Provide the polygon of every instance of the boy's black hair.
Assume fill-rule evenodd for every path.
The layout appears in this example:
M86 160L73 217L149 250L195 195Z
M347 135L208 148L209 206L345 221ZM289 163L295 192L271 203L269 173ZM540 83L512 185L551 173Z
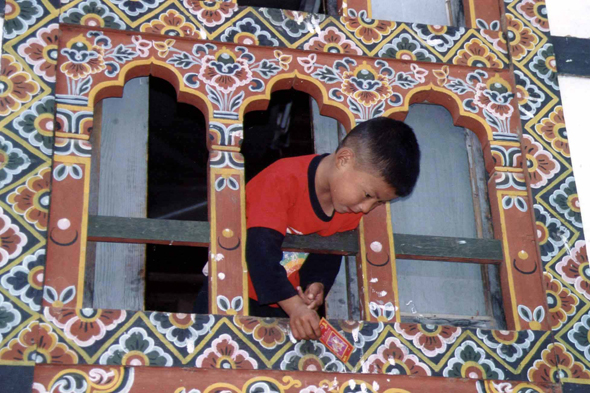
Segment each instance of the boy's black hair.
M370 171L377 171L388 184L396 190L396 194L400 197L405 197L411 193L417 181L420 169L420 149L415 135L411 127L400 121L384 117L377 117L361 123L348 133L339 146L338 150L343 147L349 147L355 151L356 159L361 168Z

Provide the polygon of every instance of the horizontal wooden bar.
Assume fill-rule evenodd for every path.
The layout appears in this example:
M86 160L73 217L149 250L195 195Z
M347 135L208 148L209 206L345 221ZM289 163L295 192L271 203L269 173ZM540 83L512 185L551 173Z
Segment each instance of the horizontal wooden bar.
M590 39L586 39L573 37L568 37L552 36L551 40L553 44L556 58L558 74L567 75L571 75L587 77L590 76Z
M89 216L88 237L89 241L102 242L141 243L197 246L208 247L210 239L210 227L208 222L203 222L99 216ZM459 262L485 264L500 264L503 258L500 240L457 238L400 234L394 234L396 257L405 259ZM348 231L328 237L316 235L287 235L283 244L283 249L319 253L328 253L344 255L355 255L359 252L358 245L358 235L356 231Z

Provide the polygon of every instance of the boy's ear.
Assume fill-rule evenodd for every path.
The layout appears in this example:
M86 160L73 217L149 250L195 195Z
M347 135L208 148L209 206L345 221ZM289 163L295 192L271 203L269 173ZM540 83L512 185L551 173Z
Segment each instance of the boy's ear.
M351 148L347 147L342 147L341 149L336 152L336 165L339 169L348 165L354 165L355 155L355 153Z

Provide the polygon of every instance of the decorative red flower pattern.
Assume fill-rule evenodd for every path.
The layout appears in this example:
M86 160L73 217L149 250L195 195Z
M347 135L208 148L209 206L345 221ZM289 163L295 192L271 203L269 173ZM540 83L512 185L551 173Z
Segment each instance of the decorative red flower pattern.
M249 67L248 63L246 59L239 58L231 51L224 47L213 56L207 55L202 60L202 66L199 73L199 78L208 84L217 88L224 93L229 93L235 90L237 87L247 85L252 79L252 72Z
M205 352L196 359L196 366L200 368L240 369L257 369L258 364L256 360L250 357L250 355L245 351L240 349L237 343L227 334L222 334L212 342L211 347L204 351Z
M535 129L547 142L550 142L552 147L557 151L561 153L566 157L570 157L570 150L565 125L565 121L563 112L563 108L561 105L556 107L554 111L547 117L541 120L541 122L536 124Z
M503 66L495 54L490 52L489 48L483 44L481 40L473 38L463 46L463 49L459 50L453 60L453 64L473 67L500 68Z
M78 36L73 38L66 44L66 48L62 49L62 53L66 53L68 60L61 65L60 70L66 74L70 78L75 80L82 79L92 74L100 73L106 69L104 58L104 47L92 45L82 34Z
M8 215L4 214L4 210L0 207L0 267L7 265L8 261L15 258L21 254L23 247L27 242L27 238L25 234L20 232L20 228L12 223L11 219Z
M43 168L39 174L28 179L25 185L19 187L12 193L8 196L7 201L12 205L15 212L24 216L27 222L34 224L38 230L47 230L51 177L51 168Z
M279 345L283 344L286 340L286 333L289 328L288 320L284 319L266 318L246 317L234 316L234 323L241 328L243 332L249 334L264 347L268 349L272 349Z
M396 322L394 329L407 340L412 340L414 346L422 351L427 357L433 357L439 354L443 353L447 350L447 346L455 342L462 332L460 327L433 325L401 324Z
M230 17L237 8L237 3L228 1L213 1L191 0L184 0L183 3L190 13L196 15L199 21L203 23L205 26L212 27L216 26L224 22L226 18Z
M0 74L0 116L5 116L20 109L22 104L30 101L34 95L38 93L40 89L39 84L33 80L29 74L23 71L22 65L10 55L4 54L1 59Z
M579 302L579 299L566 288L564 288L560 282L552 277L551 274L544 272L544 281L546 289L546 293L549 310L549 322L550 320L552 330L557 330L567 321L567 317L575 314L576 306Z
M576 362L571 354L567 352L566 348L561 343L550 344L542 353L542 359L535 361L533 365L528 371L528 378L532 381L540 381L548 383L557 383L563 379L590 379L590 372L585 368L583 364Z
M47 27L39 29L35 37L29 39L18 48L18 53L29 63L34 65L35 74L39 75L49 82L55 82L56 78L56 69L58 54L59 24L52 24Z
M522 150L523 154L518 156L517 161L517 166L522 167L523 161L525 159L532 188L539 188L546 185L551 178L560 171L561 167L558 161L555 160L549 151L545 150L541 144L537 142L529 135L523 135L522 142Z
M354 32L356 38L360 39L365 44L369 45L381 41L383 36L387 35L396 27L396 23L383 20L370 19L366 17L366 11L359 11L359 14L349 12L347 16L342 16L340 20L345 26L348 31Z
M58 336L49 324L34 321L19 333L18 338L12 339L7 346L0 350L0 359L11 361L33 361L37 363L54 364L78 364L78 357L76 353L68 348L68 346L58 341Z
M345 71L342 77L343 81L341 87L342 93L355 99L364 106L369 107L382 100L389 98L394 93L386 76L380 74L364 61L363 64L355 68L353 72Z
M548 15L545 0L525 0L517 5L517 10L528 20L536 27L540 30L544 32L548 32L549 30Z
M88 347L104 337L107 331L115 329L126 317L126 312L122 310L75 309L61 309L46 307L44 313L46 318L64 331L66 337L82 347Z
M420 362L417 356L410 354L408 348L404 345L396 337L390 337L378 348L376 353L372 355L363 363L362 370L363 373L375 373L397 375L430 376L431 372L430 368L425 364Z
M192 36L196 34L196 28L193 24L186 22L186 18L177 11L170 8L165 14L161 14L159 18L148 23L144 23L141 27L141 31L146 33L185 37L186 36Z
M560 274L562 279L566 282L573 285L578 292L589 300L590 300L590 264L587 252L586 241L580 240L575 243L575 247L571 251L571 253L565 255L563 259L556 265L556 271Z
M318 37L314 37L304 45L304 49L313 51L333 53L352 55L362 55L361 49L353 42L347 39L347 37L335 27L329 27L321 32Z

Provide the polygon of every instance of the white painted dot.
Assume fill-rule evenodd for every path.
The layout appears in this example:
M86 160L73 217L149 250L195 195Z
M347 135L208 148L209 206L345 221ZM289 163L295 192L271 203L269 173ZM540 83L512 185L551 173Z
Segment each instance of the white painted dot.
M132 366L141 366L142 364L142 362L138 359L133 359L129 364Z
M218 276L219 280L224 280L225 278L225 274L221 272L217 274L219 275Z
M476 372L473 372L469 373L468 377L474 379L478 379L479 377L477 373Z
M39 282L43 282L44 278L44 274L43 273L39 273L36 277L37 281Z
M46 123L47 130L52 131L54 130L54 122L52 121L50 121Z
M88 22L88 25L91 26L97 26L97 22L93 20L92 20Z
M250 45L254 43L254 41L252 39L248 38L246 39L244 39L244 44Z
M382 251L383 247L381 243L377 241L375 241L370 244L370 246L371 250L378 253Z
M40 200L40 204L43 206L48 206L50 201L50 197L47 195L45 196L43 196Z
M58 220L57 225L59 229L64 230L68 229L71 225L71 224L70 220L66 218L61 218L63 219Z

